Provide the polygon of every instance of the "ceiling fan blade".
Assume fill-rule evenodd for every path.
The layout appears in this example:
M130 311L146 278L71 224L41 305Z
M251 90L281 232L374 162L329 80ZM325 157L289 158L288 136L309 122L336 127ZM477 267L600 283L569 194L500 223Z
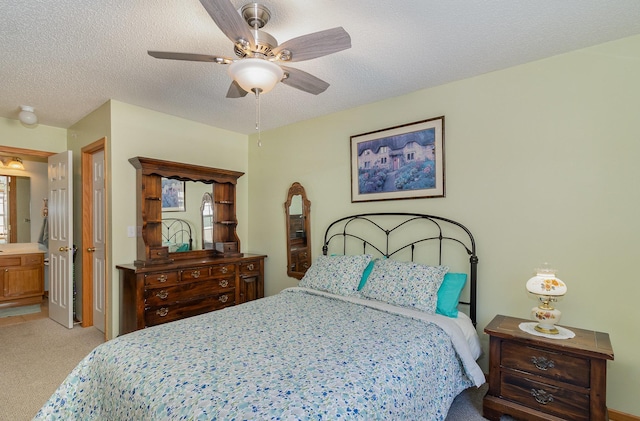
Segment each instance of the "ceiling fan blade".
M282 83L295 88L312 94L317 95L325 91L330 85L330 84L308 73L298 69L281 66L288 76L282 80Z
M273 50L276 56L285 49L291 53L290 62L297 62L311 59L327 55L347 49L351 47L351 39L348 33L341 27L334 28L309 34L294 38L285 42Z
M153 57L160 59L183 60L189 61L212 62L220 64L229 64L233 62L233 60L228 58L217 56L201 54L184 53L172 52L152 51L148 51L148 54Z
M229 0L200 0L200 2L223 33L235 44L242 39L248 42L251 48L255 48L255 40L250 28L240 15L233 5Z
M240 98L245 96L249 93L240 87L240 85L235 81L233 81L230 86L227 93L226 97L229 98Z

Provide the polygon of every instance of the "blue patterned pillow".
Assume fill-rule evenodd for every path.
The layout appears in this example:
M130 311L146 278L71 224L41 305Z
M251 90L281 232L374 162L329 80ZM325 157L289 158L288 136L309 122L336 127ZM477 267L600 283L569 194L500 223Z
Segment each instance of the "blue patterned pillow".
M299 284L300 287L310 288L329 292L335 294L348 296L357 294L357 288L362 278L365 269L371 260L371 255L343 256L326 256L322 255L318 257L307 271Z
M438 297L437 293L449 268L445 266L429 266L408 262L401 262L390 260L381 260L376 263L364 287L360 292L364 297L400 306L414 308L432 314L436 311Z

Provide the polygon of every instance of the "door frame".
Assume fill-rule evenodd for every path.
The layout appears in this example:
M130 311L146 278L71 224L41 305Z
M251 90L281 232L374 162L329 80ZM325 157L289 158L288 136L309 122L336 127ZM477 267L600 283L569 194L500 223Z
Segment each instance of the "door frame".
M87 245L92 244L93 222L93 201L92 192L93 188L92 171L92 155L99 151L105 151L105 191L108 191L107 180L108 182L106 144L106 136L81 148L82 210L82 244L81 248L82 262L82 327L93 326L93 263L91 253L87 252ZM105 338L109 337L111 327L108 322L110 311L110 292L109 285L105 285ZM109 281L111 274L109 260L110 256L109 250L109 236L107 232L105 256L105 283ZM108 220L108 193L105 199L105 219Z

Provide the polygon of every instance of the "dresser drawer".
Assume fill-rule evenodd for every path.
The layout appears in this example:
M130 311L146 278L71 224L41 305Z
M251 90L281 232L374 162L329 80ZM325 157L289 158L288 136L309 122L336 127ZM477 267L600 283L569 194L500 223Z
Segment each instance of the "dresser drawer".
M563 388L557 387L530 379L525 376L521 377L507 373L502 373L502 385L501 389L503 398L510 400L531 408L569 420L576 421L583 421L589 420L589 413L590 403L588 395Z
M157 306L178 301L187 301L223 292L233 291L235 286L233 278L222 278L205 280L199 282L191 282L163 288L155 288L145 290L145 302L147 306Z
M211 276L214 277L225 277L233 275L235 275L236 269L236 268L235 264L227 264L225 265L217 265L211 266Z
M583 387L589 387L590 381L590 364L588 360L577 357L550 351L513 342L502 342L502 352L501 365L506 368L523 371L544 377L566 382Z
M152 306L145 308L145 322L146 326L152 326L184 318L206 313L212 311L221 309L235 304L235 294L234 290L227 292L185 302L172 303L156 306Z
M260 267L260 263L257 259L256 261L243 262L240 266L240 272L241 276L254 275L259 273Z
M180 271L180 278L181 282L187 282L201 280L206 279L210 277L210 267L206 266L201 267L196 267L185 269Z
M150 287L176 284L178 280L178 271L167 271L165 272L157 272L146 274L144 276L145 282L145 286L150 286Z

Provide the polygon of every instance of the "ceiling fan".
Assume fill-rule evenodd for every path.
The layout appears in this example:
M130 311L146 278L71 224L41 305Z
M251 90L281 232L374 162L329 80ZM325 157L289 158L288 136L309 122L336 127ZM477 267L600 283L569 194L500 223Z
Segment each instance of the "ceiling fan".
M229 65L228 72L233 79L226 96L230 98L238 98L246 96L249 91L257 95L268 92L279 82L306 92L317 95L323 92L329 87L329 83L301 70L285 66L279 63L297 62L317 58L347 49L351 47L351 40L349 35L342 27L338 27L305 35L291 39L279 45L274 37L260 29L268 23L271 14L267 7L258 3L248 3L238 11L229 0L199 0L219 28L234 44L234 51L238 58L236 59L212 55L173 52L147 51L153 58L164 59L209 62Z

